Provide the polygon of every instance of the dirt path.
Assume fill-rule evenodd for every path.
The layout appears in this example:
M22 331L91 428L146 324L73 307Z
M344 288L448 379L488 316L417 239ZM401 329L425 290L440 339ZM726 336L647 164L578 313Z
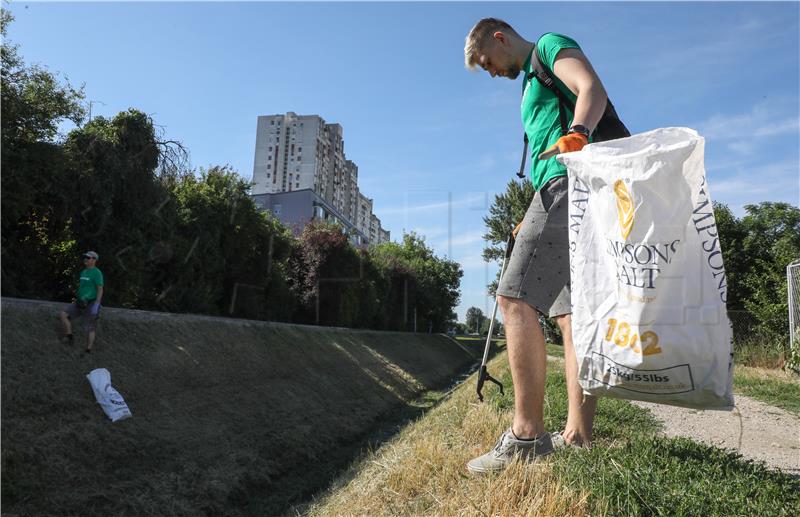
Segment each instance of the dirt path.
M643 402L632 402L637 405L650 410L654 417L664 423L664 434L670 437L681 436L720 447L734 450L746 458L764 462L789 474L800 475L800 416L741 395L735 395L736 409L732 412L696 410Z

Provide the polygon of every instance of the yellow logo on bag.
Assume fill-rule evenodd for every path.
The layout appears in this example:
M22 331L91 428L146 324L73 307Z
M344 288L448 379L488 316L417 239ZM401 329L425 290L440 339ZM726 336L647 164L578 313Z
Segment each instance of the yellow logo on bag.
M634 220L634 205L633 200L626 186L622 180L617 180L614 185L614 191L616 195L616 203L622 238L626 240L632 229Z

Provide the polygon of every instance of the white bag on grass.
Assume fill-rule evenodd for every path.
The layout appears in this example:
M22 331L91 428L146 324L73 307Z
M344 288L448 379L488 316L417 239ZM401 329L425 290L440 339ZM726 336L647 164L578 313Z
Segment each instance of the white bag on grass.
M664 128L617 140L592 144L580 151L557 156L569 172L569 221L573 339L578 359L579 381L585 393L704 409L731 409L733 405L732 384L732 332L726 310L726 280L719 239L704 170L704 139L689 128Z
M97 401L101 406L108 417L114 422L131 417L132 415L127 405L121 395L111 386L109 370L103 368L99 368L90 372L87 376L92 388Z

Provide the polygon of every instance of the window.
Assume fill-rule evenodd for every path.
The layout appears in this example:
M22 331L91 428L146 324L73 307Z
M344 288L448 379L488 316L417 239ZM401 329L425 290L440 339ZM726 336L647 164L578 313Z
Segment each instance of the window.
M271 165L269 163L267 166L267 169L271 169Z
M271 176L268 172L267 177L268 178L272 177Z
M296 188L299 188L299 183L300 182L296 183Z
M273 121L272 119L270 122L270 125L274 125L275 123L274 119Z

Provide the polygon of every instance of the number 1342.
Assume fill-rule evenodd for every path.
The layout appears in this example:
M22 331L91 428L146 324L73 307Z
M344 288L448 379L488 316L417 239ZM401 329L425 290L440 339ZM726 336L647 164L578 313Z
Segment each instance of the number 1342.
M646 331L640 334L631 331L631 325L626 322L618 322L617 319L611 318L608 321L608 329L604 339L621 347L630 347L634 352L639 353L645 356L658 354L663 351L659 346L659 337L654 331Z

